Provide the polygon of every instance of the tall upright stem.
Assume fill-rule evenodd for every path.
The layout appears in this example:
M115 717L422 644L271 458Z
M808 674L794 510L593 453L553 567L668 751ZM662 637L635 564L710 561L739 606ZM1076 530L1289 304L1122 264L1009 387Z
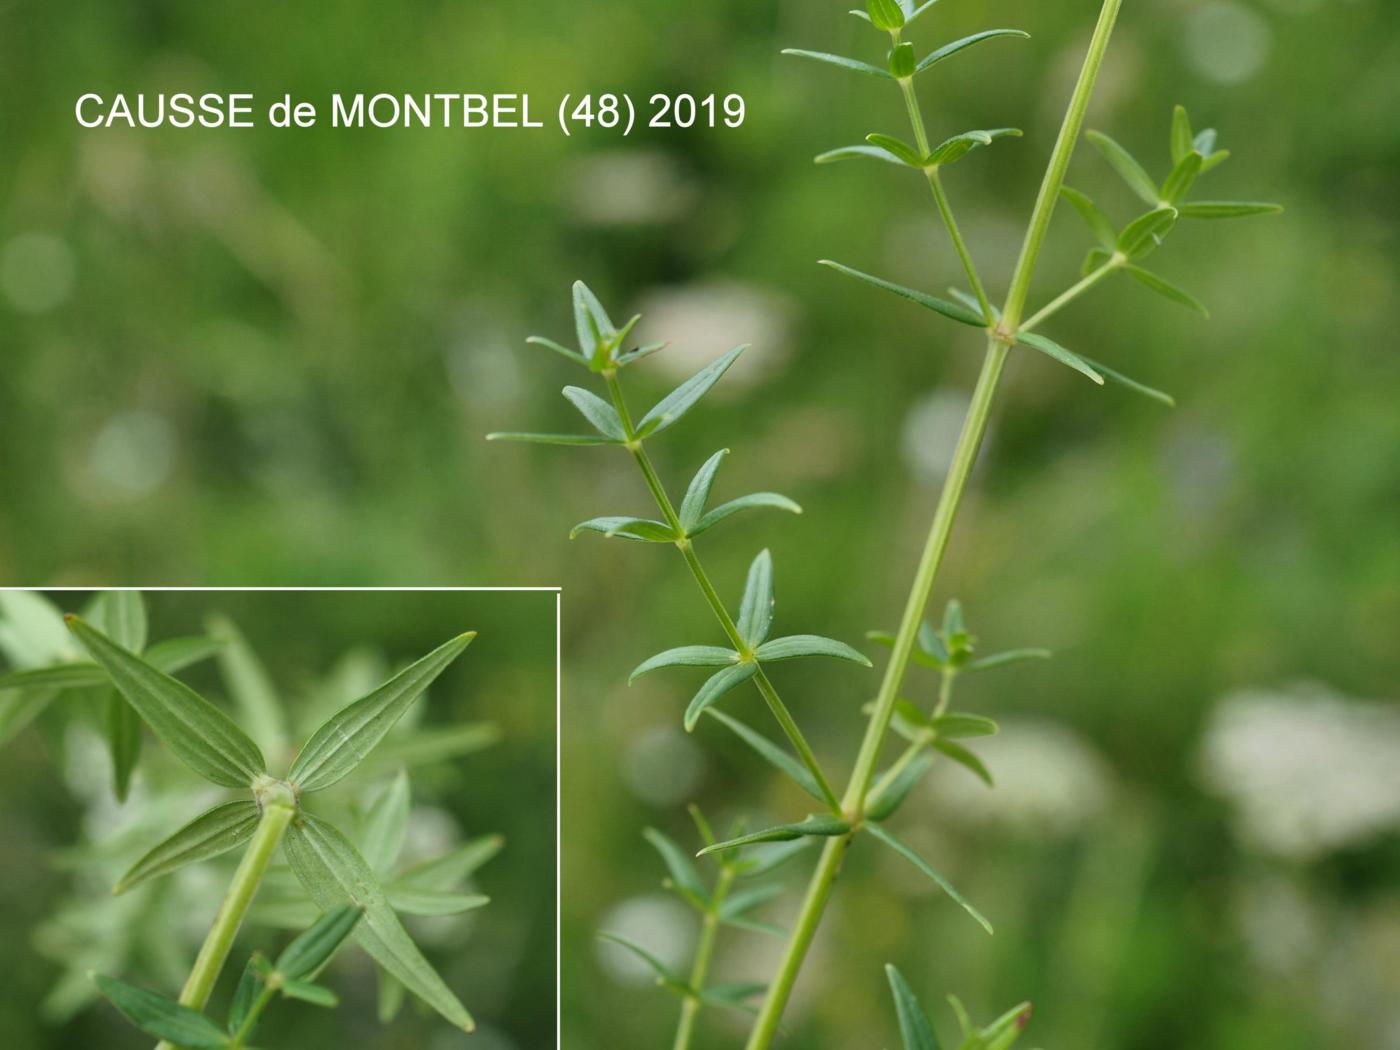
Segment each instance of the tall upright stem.
M689 978L689 987L694 994L686 996L682 1004L681 1014L672 1050L689 1050L701 1001L698 996L703 990L714 948L720 921L720 910L726 900L735 876L735 870L726 863L721 869L715 889L703 918L703 924Z
M858 829L873 770L886 735L900 687L966 485L988 425L991 406L1015 328L1021 318L1036 264L1122 0L1105 0L1039 191L1005 304L1001 326L989 338L983 364L905 606L891 656L842 804L854 828ZM807 894L783 958L747 1042L747 1050L766 1050L771 1046L796 979L823 914L855 831L845 836L828 839L808 887Z
M295 809L285 802L274 799L264 803L262 816L203 944L179 997L179 1004L201 1011L207 1003L255 894L295 813ZM174 1050L173 1044L161 1041L156 1050Z

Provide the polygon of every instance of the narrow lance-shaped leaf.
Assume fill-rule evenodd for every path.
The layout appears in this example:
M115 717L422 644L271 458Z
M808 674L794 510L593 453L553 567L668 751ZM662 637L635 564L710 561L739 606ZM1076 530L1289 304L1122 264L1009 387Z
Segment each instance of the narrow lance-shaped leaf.
M774 768L788 777L816 800L825 803L826 799L810 770L782 748L746 724L735 719L715 707L709 707L707 713L727 727Z
M226 1027L229 1034L233 1035L241 1030L264 985L263 976L266 971L267 963L262 955L255 953L244 967L229 1010ZM246 1035L250 1037L256 1030L256 1023Z
M394 887L434 891L444 891L462 882L497 855L504 846L504 838L496 833L473 839L443 855L420 863L401 873L394 881Z
M139 590L107 590L100 593L92 611L92 624L118 645L132 652L141 653L146 646L148 634L148 618L144 601Z
M1134 192L1145 202L1155 207L1161 200L1159 189L1143 167L1127 150L1109 136L1100 132L1091 130L1086 132L1086 136Z
M697 902L702 904L708 896L708 890L702 878L689 857L676 842L657 829L647 828L643 833L645 839L660 855L675 887L689 895Z
M826 53L792 48L781 51L786 55L806 58L842 68L847 70L882 79L894 79L888 70L853 58Z
M113 780L114 794L119 802L125 802L128 796L132 779L138 762L143 742L143 727L140 717L127 701L116 691L112 690L107 698L106 733L113 766Z
M206 619L205 626L210 635L223 643L217 653L219 670L226 684L230 696L251 736L269 754L282 754L286 746L286 724L281 701L271 679L257 654L234 622L225 616L214 614Z
M915 851L880 825L871 823L866 828L873 836L902 856L932 880L989 933L993 932L991 925L983 915L962 896L954 886Z
M901 1037L905 1050L940 1050L940 1045L934 1033L931 1023L899 970L892 965L886 965L885 969L894 1000Z
M587 365L589 361L582 354L545 337L537 336L531 336L526 338L525 342L530 345L537 345L551 350L576 363Z
M248 787L266 771L264 759L256 745L221 711L184 684L156 669L74 616L69 618L69 625L75 636L107 671L119 691L166 746L193 771L223 787Z
M830 260L819 260L819 264L892 293L958 322L983 329L987 324L981 315L962 306L894 283Z
M1034 332L1022 332L1017 335L1017 342L1027 345L1068 366L1088 377L1099 385L1103 385L1105 381L1103 376L1083 358L1044 336Z
M148 879L163 875L189 864L224 854L247 842L256 830L260 816L257 804L252 799L223 803L202 814L145 854L122 876L113 890L113 894L121 894Z
M724 695L754 675L759 666L750 660L721 670L707 680L693 698L688 706L684 716L684 726L687 732L691 732L702 714Z
M1274 203L1234 201L1192 201L1181 204L1179 211L1183 217L1199 219L1220 219L1244 217L1263 214L1274 214L1283 212L1283 206Z
M919 755L907 764L867 806L866 815L871 821L882 821L894 814L907 798L917 784L933 765L933 759L925 753Z
M1066 186L1061 188L1061 194L1075 209L1081 216L1104 248L1111 252L1116 250L1117 233L1112 223L1107 216L1087 195L1070 187Z
M299 980L314 978L324 967L362 918L363 912L359 907L347 904L326 911L311 927L292 941L275 960L274 969L286 977Z
M493 432L486 435L486 440L565 446L592 446L617 444L618 442L600 435L578 435L525 432Z
M580 351L596 370L603 362L601 358L616 334L616 329L601 303L582 280L575 282L572 288L576 330Z
M316 730L296 758L287 777L305 793L324 789L350 773L383 738L417 698L474 639L475 631L458 636L416 662L370 694L339 711Z
M643 962L655 974L658 984L664 985L685 993L689 991L684 981L675 974L650 951L626 937L606 931L600 931L596 934L599 940L619 946Z
M1103 374L1107 380L1142 395L1157 401L1170 407L1175 407L1175 400L1169 394L1141 383L1122 373L1107 366L1100 362L1085 358L1088 363Z
M710 495L718 468L729 450L721 449L710 457L697 472L690 483L681 504L678 514L679 519L684 529L689 533L702 517Z
M873 133L866 136L868 143L889 153L905 165L916 169L924 167L925 159L911 146L899 139L888 135L877 133Z
M641 542L674 542L678 537L668 524L652 519L622 516L605 516L587 520L576 525L570 530L570 539L576 538L581 532L594 532L610 538L621 538Z
M1124 266L1124 270L1137 281L1155 292L1208 318L1210 313L1203 303L1194 296L1151 271L1130 264Z
M1162 236L1166 234L1176 222L1178 215L1177 208L1166 206L1143 214L1128 224L1120 234L1117 246L1118 251L1129 258L1139 258L1154 250Z
M721 851L729 850L756 843L789 841L805 837L833 837L848 834L851 830L850 822L831 816L813 815L801 822L779 825L710 845L701 850L698 855L702 856Z
M364 909L364 920L355 928L355 938L380 965L454 1025L469 1032L475 1027L470 1015L417 948L389 904L376 876L347 839L334 827L303 812L289 829L283 847L292 869L317 905L326 910L350 903Z
M629 677L629 682L654 670L669 667L720 667L738 663L739 655L734 650L715 646L697 646L676 647L659 653L647 659L634 670Z
M407 832L411 806L410 782L406 773L401 769L389 784L376 798L366 814L361 842L361 851L367 862L376 872L385 873L391 868L401 852Z
M1195 147L1194 136L1189 117L1185 108L1179 104L1174 107L1171 128L1171 152L1173 164L1180 164Z
M747 575L745 588L741 601L737 625L739 634L749 646L756 646L763 642L771 628L775 603L773 577L773 565L770 552L766 549L758 554L752 562Z
M992 669L1031 659L1048 659L1053 655L1051 650L1043 648L1020 648L1006 651L990 655L973 661L963 667L963 671L974 672Z
M1191 188L1203 170L1203 156L1193 150L1175 165L1162 187L1162 197L1166 202L1175 203L1181 200Z
M903 167L907 166L905 161L886 150L874 145L866 144L858 144L828 150L816 156L813 161L818 164L826 164L844 160L857 159L874 159Z
M615 442L622 442L626 440L626 433L621 419L614 407L595 394L583 388L567 385L562 392L564 397L574 405L589 423L605 437Z
M403 887L397 884L390 884L384 888L392 908L402 913L420 916L437 916L456 915L485 906L491 901L486 895L443 891L419 890Z
M916 72L923 72L942 61L980 42L1001 37L1010 37L1029 38L1029 34L1021 30L1003 28L982 31L954 41L935 50L917 64Z
M946 739L939 738L932 741L931 746L970 771L990 787L994 785L994 780L990 772L982 761L976 754L958 744Z
M1018 128L999 128L987 130L972 130L946 139L932 150L928 159L929 164L941 166L955 162L971 151L991 144L998 139L1006 137L1020 137L1022 133Z
M770 640L757 647L756 656L761 661L776 661L813 656L829 657L853 662L866 667L872 666L870 660L857 650L843 642L815 635L795 635Z
M668 428L685 415L727 371L747 347L739 345L688 379L654 405L637 424L636 432L639 437L646 437Z
M214 1050L228 1046L228 1037L215 1023L205 1016L166 997L103 975L95 975L94 980L103 995L134 1025L146 1034L189 1050Z
M687 531L690 536L698 536L732 515L743 510L764 508L780 510L797 514L803 513L801 506L788 497L772 492L759 492L740 497L717 506L706 513L694 527Z

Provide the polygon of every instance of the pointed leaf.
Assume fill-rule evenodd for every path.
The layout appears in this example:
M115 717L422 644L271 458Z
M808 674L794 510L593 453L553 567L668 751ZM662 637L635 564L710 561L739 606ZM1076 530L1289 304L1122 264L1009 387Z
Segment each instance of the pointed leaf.
M666 523L650 519L622 516L605 516L587 520L576 525L570 530L570 539L576 538L581 532L594 532L610 538L620 538L642 542L674 542L678 537Z
M813 656L820 656L846 660L867 667L872 666L870 660L857 650L842 642L820 636L807 634L782 637L768 641L757 647L756 656L761 661L776 661Z
M1283 212L1283 207L1277 204L1264 202L1218 201L1195 201L1182 204L1178 210L1183 217L1199 219L1219 219L1245 217L1262 214L1274 214Z
M1085 133L1087 137L1134 192L1147 203L1155 207L1160 203L1161 197L1157 186L1139 162L1123 147L1108 135L1092 130Z
M1107 215L1086 195L1075 189L1066 186L1061 188L1061 194L1083 218L1103 247L1110 252L1116 250L1117 233Z
M356 941L385 969L457 1027L470 1031L475 1026L468 1012L420 952L393 911L375 875L348 840L331 825L303 812L288 830L283 849L294 872L318 906L327 910L348 902L364 909L364 918L355 931Z
M922 72L969 47L980 42L1001 37L1010 37L1029 38L1029 34L1023 31L1014 29L994 29L979 32L952 42L935 50L918 63L915 72Z
M497 726L487 723L464 723L397 733L379 745L366 759L360 769L367 776L399 769L433 764L475 753L499 741L502 734Z
M168 873L189 864L221 855L234 849L251 839L258 825L260 814L257 804L252 799L225 803L206 811L145 854L122 876L113 890L113 894L121 894L142 882Z
M877 78L894 79L888 70L865 62L843 56L800 49L784 49L782 54L811 59Z
M1175 407L1175 400L1169 394L1141 383L1097 361L1085 358L1087 362L1105 376L1107 380L1171 407Z
M933 758L925 753L919 755L906 765L880 794L866 806L866 816L872 821L883 821L897 811L917 784L934 764Z
M758 664L748 661L721 670L707 680L690 702L684 716L684 725L687 732L691 732L701 715L722 696L753 676L757 672Z
M582 354L577 351L564 346L552 340L538 336L530 336L524 341L528 344L540 346L551 350L576 363L587 365L589 360Z
M119 691L166 746L193 771L223 787L247 787L266 772L265 760L256 745L221 711L184 684L162 672L116 644L78 618L69 617L69 626L77 638L106 670Z
M773 767L788 777L819 802L825 802L825 798L811 771L770 739L715 707L709 707L706 712L726 726Z
M169 1042L187 1050L213 1050L228 1046L228 1037L215 1023L205 1016L166 997L103 975L95 975L94 980L103 995L134 1025L146 1034Z
M318 791L335 783L351 772L385 736L409 707L473 640L475 631L458 636L419 660L371 693L340 710L316 730L297 756L287 778L296 783L302 793Z
M339 1005L339 999L330 989L312 983L291 979L282 981L280 990L283 997L300 1001L326 1008L333 1008Z
M1049 659L1053 654L1049 649L1039 648L1021 648L994 654L973 661L965 666L962 670L972 672L987 670L1031 659Z
M935 869L914 850L879 824L868 824L867 829L873 836L902 856L933 881L990 934L993 932L991 925L981 913L967 901L945 877Z
M636 428L637 437L646 437L668 428L678 420L696 404L723 375L747 347L739 345L688 379L654 405L641 420Z
M888 151L869 144L859 144L828 150L816 156L813 161L818 164L823 164L852 159L876 159L899 166L905 166L905 162Z
M139 759L143 741L143 727L140 717L130 705L120 694L113 690L107 698L106 734L113 767L113 780L114 794L119 802L125 802L128 796L132 778Z
M1193 150L1175 165L1162 187L1162 197L1166 202L1175 203L1181 200L1191 188L1203 170L1203 156Z
M656 343L636 347L632 349L616 355L615 360L619 367L625 367L643 359L666 348L670 344L664 343Z
M1150 289L1167 298L1199 313L1204 317L1209 318L1208 309L1197 299L1189 293L1154 273L1132 264L1123 266L1128 274Z
M928 159L929 164L942 166L955 162L971 151L990 144L1002 137L1020 137L1022 133L1018 128L999 128L987 130L971 130L945 140L933 149Z
M629 677L629 683L637 678L654 670L667 667L721 667L739 663L739 654L731 649L714 646L701 646L697 645L673 648L657 654L647 659L634 670Z
M312 978L321 971L363 917L362 909L352 905L343 905L324 912L311 927L294 939L275 960L274 969L286 977L299 980Z
M431 891L445 891L462 882L499 853L505 844L501 835L487 835L468 841L442 856L418 864L401 873L393 882L395 888Z
M928 724L942 739L968 738L995 735L1000 729L994 720L983 716L962 712L950 712L930 720Z
M873 133L866 136L867 142L879 149L883 150L893 156L903 164L912 168L921 169L924 165L924 158L911 146L899 139L891 136L878 133Z
M757 886L730 894L719 909L720 919L729 920L743 917L749 912L781 895L785 888L779 884L771 884Z
M91 613L92 624L118 645L132 652L141 653L145 648L148 635L148 624L146 608L140 591L127 589L103 591L98 596Z
M519 432L494 432L486 435L486 441L501 441L566 446L592 446L618 444L620 442L598 435L573 435Z
M599 940L620 946L646 964L656 975L659 983L683 989L686 984L652 953L635 942L623 936L606 931L599 931L596 935Z
M760 831L747 834L708 846L698 852L700 856L736 848L755 843L789 841L805 837L834 837L844 835L851 831L851 825L845 820L826 815L811 815L802 822L779 825Z
M830 260L819 260L820 264L890 292L958 322L980 328L986 327L985 319L979 314L959 305L885 280Z
M704 515L694 527L688 530L688 534L693 537L700 535L735 513L748 509L765 508L781 510L797 514L802 514L802 508L793 500L780 494L771 492L759 492L736 498L714 508Z
M159 670L171 674L218 654L224 645L220 638L202 636L173 638L152 645L144 654L144 659Z
M1104 384L1104 377L1083 358L1061 346L1043 335L1023 332L1018 334L1017 341L1033 348L1085 375L1100 385Z
M680 508L678 516L683 528L688 534L697 525L703 516L705 508L708 502L717 470L729 450L722 449L710 457L696 473L688 487Z
M1203 174L1208 173L1216 167L1228 160L1231 155L1230 150L1220 150L1218 151L1204 154L1205 158L1202 165L1201 172Z
M614 407L588 390L574 386L566 386L562 392L564 397L574 405L584 417L600 434L614 442L624 442L628 439L622 421Z
M491 900L485 895L442 891L420 890L405 888L391 883L384 890L393 909L403 913L419 916L444 916L460 914L486 906Z
M885 969L895 1003L901 1037L905 1050L940 1050L940 1046L929 1020L899 970L892 965L886 965Z
M1119 234L1118 251L1130 258L1138 258L1151 252L1158 244L1161 238L1176 222L1178 215L1177 208L1167 206L1145 213L1134 220Z
M967 749L946 739L936 739L931 742L931 746L959 764L970 770L990 787L994 785L992 775L980 758Z
M745 588L741 601L737 627L740 635L749 646L757 646L766 638L771 628L775 603L773 579L773 566L770 552L765 548L755 557L748 571Z
M576 281L572 288L576 331L580 351L593 367L600 365L603 354L617 334L613 323L597 298L584 282Z
M378 795L366 815L363 835L361 841L361 853L372 868L382 874L390 870L401 852L407 832L411 806L410 784L406 773L400 770L390 783Z
M219 670L230 696L251 736L267 753L282 754L286 747L286 723L281 700L261 660L233 621L216 613L206 619L205 626L211 637L222 643L217 653Z
M816 840L812 838L803 837L795 840L761 844L756 848L745 849L737 862L732 861L737 875L742 878L755 878L770 872L811 847Z
M696 900L703 901L709 896L709 891L690 858L673 840L657 829L648 828L643 831L644 838L660 855L669 873L672 883L678 888L692 895Z
M1180 164L1195 147L1194 136L1188 114L1184 107L1178 104L1174 107L1171 128L1171 154L1174 166Z
M230 1035L237 1033L242 1027L263 986L262 973L262 957L256 954L245 966L236 989L230 1008L227 1020L227 1030ZM256 1025L246 1034L250 1037L256 1029Z

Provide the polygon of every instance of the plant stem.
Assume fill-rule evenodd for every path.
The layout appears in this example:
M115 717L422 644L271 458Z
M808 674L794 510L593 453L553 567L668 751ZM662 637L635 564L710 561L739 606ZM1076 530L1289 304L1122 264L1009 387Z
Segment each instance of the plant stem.
M725 864L721 868L714 892L708 904L688 983L693 994L687 996L684 1000L672 1050L688 1050L693 1036L696 1020L701 1004L699 994L703 989L713 951L719 925L719 914L735 877L735 872L732 866Z
M753 679L761 695L806 768L811 772L824 797L834 813L841 812L838 798L822 770L814 752L762 666L755 661L753 650L743 638L736 624L701 563L690 539L686 537L678 515L640 439L636 438L632 421L615 370L608 370L604 375L612 399L629 439L627 446L642 473L648 488L667 522L680 539L675 542L691 573L724 632L741 659L755 662L756 670Z
M231 1038L230 1047L235 1049L244 1047L246 1039L250 1036L261 1014L277 993L275 989L265 984L258 997L253 1003L238 1030Z
M1064 292L1053 300L1018 327L1018 332L1028 332L1048 318L1092 288L1120 267L1126 261L1121 255L1115 254L1109 260L1086 275Z
M183 988L178 1001L191 1009L202 1010L206 1004L225 963L233 942L254 896L295 813L294 808L282 801L272 800L265 803L261 818ZM156 1050L175 1050L172 1044L161 1041Z
M842 805L858 829L873 769L887 730L917 634L965 487L988 423L992 401L1011 344L1007 333L1017 330L1038 258L1122 0L1105 0L1039 191L1003 312L1002 330L991 334L979 377L911 588L891 656ZM767 1050L775 1036L789 996L832 891L854 832L827 840L779 969L749 1036L746 1050Z

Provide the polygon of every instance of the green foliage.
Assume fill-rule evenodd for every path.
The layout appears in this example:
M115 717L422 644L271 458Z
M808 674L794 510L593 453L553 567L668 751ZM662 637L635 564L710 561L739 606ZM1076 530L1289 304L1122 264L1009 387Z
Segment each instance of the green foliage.
M948 996L961 1029L960 1050L1010 1050L1030 1020L1031 1006L1028 1002L1017 1005L983 1028L974 1026L960 1001L955 996ZM937 1050L941 1047L930 1020L897 967L887 964L885 969L894 1001L903 1050Z

